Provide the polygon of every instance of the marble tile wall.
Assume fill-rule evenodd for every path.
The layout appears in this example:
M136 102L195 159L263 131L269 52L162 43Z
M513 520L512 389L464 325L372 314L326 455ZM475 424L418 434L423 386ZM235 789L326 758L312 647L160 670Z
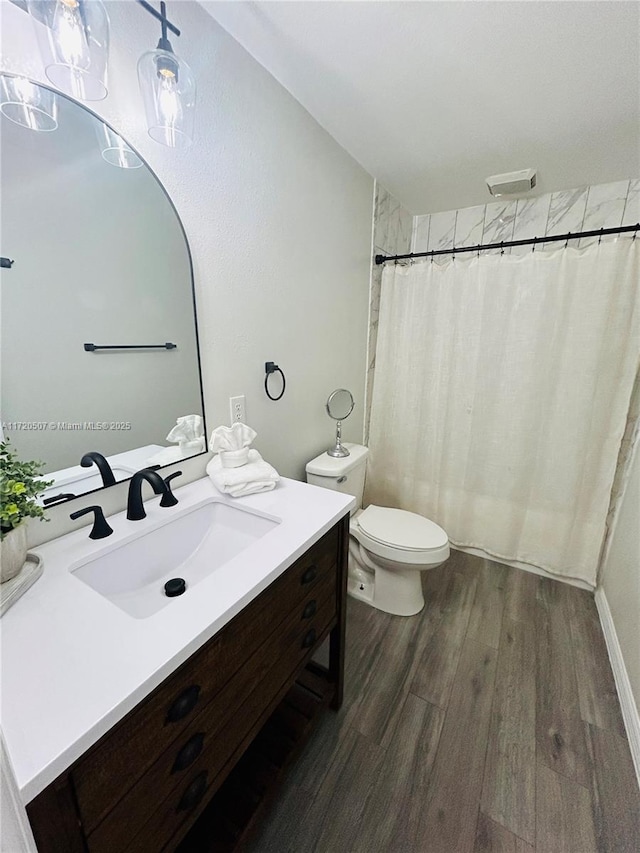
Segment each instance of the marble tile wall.
M376 254L396 255L410 253L413 228L413 216L385 189L376 181L373 236L374 258ZM375 368L375 356L376 350L382 273L383 267L376 265L372 258L369 316L369 328L365 400L364 443L368 443L371 398Z
M400 254L474 245L630 225L640 222L640 179L629 180L560 191L533 198L510 201L497 201L478 206L412 217L391 194L377 183L374 218L374 254ZM626 428L620 449L607 522L607 531L611 529L627 481L632 448L640 436L640 374L632 394ZM371 399L374 377L382 268L372 263L368 359L365 406L365 444L368 440ZM558 249L558 243L538 244L535 251L552 251ZM508 247L505 252L519 253L531 251L530 247ZM597 238L581 238L579 245L584 248ZM433 259L441 263L449 262L450 256ZM603 546L603 556L608 548L608 531ZM601 239L616 239L612 236Z
M635 179L556 192L535 198L493 202L485 205L418 216L414 218L412 251L420 252L504 241L524 239L633 224L640 222L640 180ZM538 245L535 249L551 251L558 248L557 242ZM505 252L519 253L531 251L531 247L510 247ZM580 248L599 238L582 238ZM434 260L445 263L450 259L446 255Z

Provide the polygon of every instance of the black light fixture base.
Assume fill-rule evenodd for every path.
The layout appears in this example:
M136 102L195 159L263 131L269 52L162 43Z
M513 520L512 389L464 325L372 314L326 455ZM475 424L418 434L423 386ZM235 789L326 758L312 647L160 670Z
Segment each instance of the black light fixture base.
M171 23L166 16L166 3L161 1L161 11L159 12L149 3L144 0L136 0L144 9L161 23L163 30L163 39L166 39L166 31L167 29L179 37L180 35L180 30Z

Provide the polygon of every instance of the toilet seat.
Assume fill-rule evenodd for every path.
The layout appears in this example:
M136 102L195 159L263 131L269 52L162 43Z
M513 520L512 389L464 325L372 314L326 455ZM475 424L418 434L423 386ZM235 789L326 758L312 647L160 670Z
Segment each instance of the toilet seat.
M441 548L448 544L448 537L444 530L429 519L415 513L399 509L371 505L357 515L356 522L366 537L381 545L406 551L427 552Z
M445 531L429 519L407 511L370 505L367 509L358 512L351 518L350 533L371 555L409 568L413 566L427 567L438 565L449 557L449 541ZM421 544L427 547L414 547Z

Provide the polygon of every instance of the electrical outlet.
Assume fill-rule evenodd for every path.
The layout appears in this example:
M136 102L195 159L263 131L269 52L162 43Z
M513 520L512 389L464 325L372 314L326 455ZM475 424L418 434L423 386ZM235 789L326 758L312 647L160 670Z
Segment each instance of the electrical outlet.
M231 424L238 422L245 423L245 395L230 397L230 414Z

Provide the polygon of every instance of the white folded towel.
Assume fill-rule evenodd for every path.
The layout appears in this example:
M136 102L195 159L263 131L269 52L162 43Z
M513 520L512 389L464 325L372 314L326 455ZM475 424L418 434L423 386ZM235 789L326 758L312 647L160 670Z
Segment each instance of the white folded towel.
M223 451L236 451L249 446L258 434L252 428L241 422L236 422L230 427L220 426L213 430L210 440L209 447L211 452L216 453Z
M167 465L206 451L206 446L203 427L203 420L200 415L194 414L177 418L176 423L167 436L165 440L179 444L178 447L172 447L164 448L154 455L147 459L146 465Z
M206 468L207 473L218 490L235 498L273 489L276 485L280 478L276 470L268 463L264 461L257 450L251 449L248 456L248 462L240 467L228 468L222 466L222 462L219 455L215 456L208 464Z
M169 433L165 439L170 442L178 443L183 456L194 454L206 450L205 445L203 427L203 419L198 413L177 418L176 424Z

